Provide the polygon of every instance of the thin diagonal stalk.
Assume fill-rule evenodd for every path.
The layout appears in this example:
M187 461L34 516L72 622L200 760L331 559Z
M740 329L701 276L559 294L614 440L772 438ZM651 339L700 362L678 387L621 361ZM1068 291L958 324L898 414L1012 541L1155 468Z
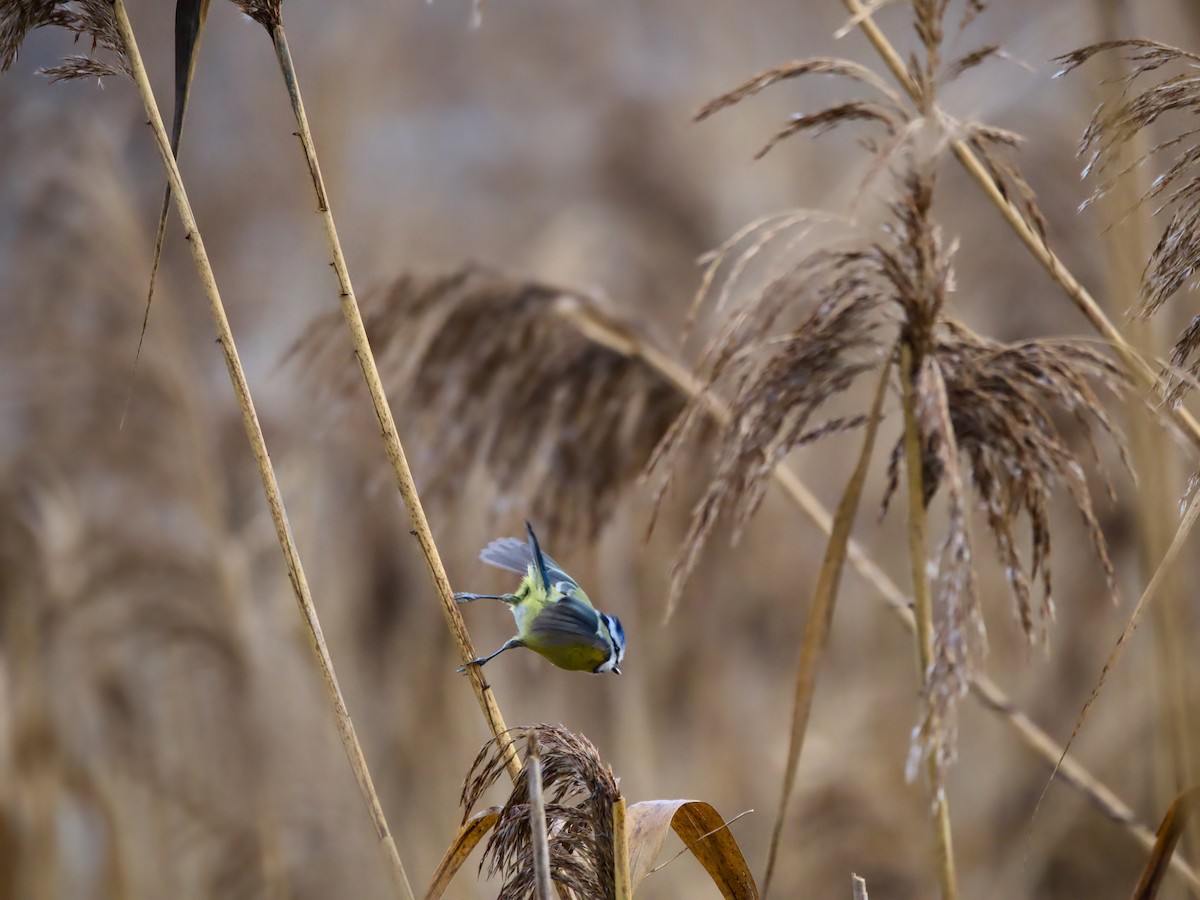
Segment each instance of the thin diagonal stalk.
M900 369L905 427L904 432L909 515L908 537L913 588L916 645L921 685L926 686L932 670L934 646L932 605L927 566L926 533L926 516L922 470L922 445L915 406L913 356L908 344L901 347ZM931 746L927 748L927 761L934 812L934 833L938 856L938 872L943 900L956 900L958 895L948 803L940 770L940 748L941 738L939 724L934 720L930 729Z
M1104 816L1121 825L1142 848L1153 849L1156 840L1154 832L1141 821L1131 808L1070 754L1063 755L1062 746L1024 712L986 674L973 674L969 691L984 707L1000 715L1035 754L1051 767L1058 766L1058 776L1085 796ZM704 396L709 416L723 426L730 421L729 411L716 396L706 392L697 378L674 358L624 327L566 296L555 311L589 340L628 357L640 359L690 399ZM876 564L857 540L849 539L846 556L860 576L879 593L891 611L909 631L915 631L915 621L906 593ZM773 470L774 479L803 513L828 536L831 532L833 519L830 513L791 468L782 463ZM1178 854L1172 857L1171 867L1193 890L1200 889L1200 878Z
M1144 387L1153 390L1158 388L1160 380L1156 371L1138 352L1109 318L1089 292L1075 277L1028 221L1019 208L1007 197L966 141L956 140L950 145L954 155L1000 212L1029 251L1061 287L1097 331L1114 347L1128 371ZM904 61L872 18L868 9L858 0L842 0L897 81L912 98L917 98L917 87L909 75ZM1175 407L1167 406L1167 411L1180 429L1192 443L1200 447L1200 423L1182 406Z
M310 172L339 287L339 300L380 428L381 437L399 489L438 596L447 625L459 649L463 662L467 663L477 656L464 621L460 613L422 505L375 362L336 229L284 29L278 23L270 31L298 127L298 133ZM509 775L515 781L522 769L512 739L491 689L485 680L480 666L468 666L466 672L488 725L504 754Z
M890 357L883 365L866 427L858 460L840 501L817 580L802 637L794 691L794 706L787 762L778 810L773 827L761 896L767 897L774 873L789 801L793 792L820 668L825 654L851 533L859 506L874 448L892 365Z
M142 60L123 0L113 0L115 17L125 50L162 158L198 273L209 304L249 442L256 460L268 505L282 551L290 583L311 637L313 649L332 705L339 733L397 887L405 899L413 897L403 866L386 821L340 687L312 599L248 385L210 263Z

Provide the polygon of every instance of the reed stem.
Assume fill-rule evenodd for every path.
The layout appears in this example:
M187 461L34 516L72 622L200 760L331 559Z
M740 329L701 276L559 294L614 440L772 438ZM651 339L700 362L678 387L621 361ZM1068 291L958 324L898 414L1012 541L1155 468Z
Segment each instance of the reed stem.
M904 437L908 490L908 539L913 588L913 609L916 627L914 632L922 688L927 689L934 661L934 634L932 600L927 570L926 513L923 479L922 444L916 412L914 359L910 346L903 344L900 368L905 428ZM941 770L940 747L942 739L936 718L930 723L926 758L934 813L934 834L938 857L938 872L943 900L956 900L958 893L948 804Z
M355 354L368 389L388 459L435 589L447 624L464 664L478 657L458 607L420 499L370 345L332 214L311 131L303 103L288 42L282 25L276 25L270 31L295 117L300 140L310 173L339 288L339 302L349 330ZM514 782L520 773L521 765L500 709L480 666L467 666L466 673L489 728L505 755L507 771Z

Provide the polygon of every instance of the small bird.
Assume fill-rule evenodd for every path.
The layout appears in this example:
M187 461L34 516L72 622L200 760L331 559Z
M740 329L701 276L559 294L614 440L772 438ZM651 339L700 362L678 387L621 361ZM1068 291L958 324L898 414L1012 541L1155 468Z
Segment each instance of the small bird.
M518 647L527 647L561 668L576 671L619 673L626 645L623 627L617 618L597 611L576 581L542 551L532 528L527 520L528 543L509 536L492 541L479 555L484 563L524 575L515 593L496 595L455 593L456 602L466 603L481 599L497 599L508 604L517 624L517 634L489 656L474 659L457 671L465 672L468 666L481 666L504 651Z

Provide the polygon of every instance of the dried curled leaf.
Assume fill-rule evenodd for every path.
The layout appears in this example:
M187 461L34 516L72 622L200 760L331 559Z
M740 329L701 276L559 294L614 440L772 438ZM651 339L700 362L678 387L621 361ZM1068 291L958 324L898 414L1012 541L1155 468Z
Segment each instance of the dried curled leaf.
M102 77L116 74L131 75L123 43L118 32L111 2L104 0L8 0L0 6L0 71L6 70L12 65L27 34L32 29L49 26L61 27L73 33L76 39L90 37L92 53L101 48L112 55L112 61L89 55L68 56L61 65L43 70L53 81L87 77Z
M1141 317L1152 315L1172 296L1185 288L1190 291L1196 287L1195 272L1200 259L1200 131L1192 127L1157 142L1126 167L1121 167L1119 151L1165 115L1179 111L1195 114L1200 108L1200 82L1193 73L1200 60L1200 55L1169 45L1143 40L1121 40L1090 45L1058 58L1067 74L1101 52L1122 52L1130 67L1118 83L1121 91L1097 109L1081 140L1080 153L1088 155L1084 173L1097 172L1102 178L1091 199L1105 196L1127 170L1153 163L1169 151L1173 155L1142 198L1142 202L1155 204L1157 213L1170 211L1170 218L1143 271L1138 307ZM1195 322L1176 341L1171 368L1165 373L1169 386L1168 401L1178 404L1200 370ZM1148 87L1136 87L1140 80L1162 69L1183 68L1178 74L1155 74Z
M470 817L463 823L440 863L424 896L426 900L439 900L463 864L477 845L499 820L500 808L489 808Z
M1193 817L1200 801L1200 786L1193 786L1177 795L1166 812L1158 830L1155 844L1132 896L1136 900L1154 900L1158 895L1185 827Z
M402 276L387 290L370 295L362 305L366 328L392 403L419 422L405 429L405 441L415 441L424 499L448 503L460 495L463 480L476 466L484 469L500 497L517 496L533 517L562 540L593 540L609 519L624 488L637 479L653 449L683 406L679 390L639 359L637 339L595 298L536 282L515 280L483 268L467 267L452 274L434 277ZM362 384L338 312L317 319L291 351L318 389L356 398ZM585 333L588 320L606 322L605 341Z
M589 740L559 727L542 725L509 729L517 746L526 746L529 734L534 734L539 745L549 840L551 873L553 881L573 891L579 897L614 898L613 804L619 796L616 780ZM532 897L534 884L534 865L530 832L528 767L524 767L498 817L479 868L490 876L500 873L505 881L498 896L502 900ZM462 791L464 825L486 791L505 774L505 753L494 738L480 751L469 772Z
M702 801L682 800L659 800L635 803L628 808L629 837L633 891L650 874L669 831L673 830L710 875L724 897L734 900L755 900L759 895L753 876L737 842L729 830L728 825L711 805Z

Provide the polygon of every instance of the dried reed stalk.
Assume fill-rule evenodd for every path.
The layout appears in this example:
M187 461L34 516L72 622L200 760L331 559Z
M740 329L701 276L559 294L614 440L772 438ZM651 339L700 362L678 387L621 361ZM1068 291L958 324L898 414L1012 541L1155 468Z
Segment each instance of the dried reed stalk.
M276 9L274 17L258 19L270 32L297 124L299 137L309 169L339 288L339 300L358 362L372 402L386 453L440 602L445 620L464 664L476 658L477 654L458 606L419 496L369 342L331 210L286 35ZM522 770L512 740L497 702L480 666L468 666L466 673L489 728L503 750L509 775L514 781Z
M536 900L554 900L554 889L551 878L550 856L545 803L543 793L542 770L537 732L530 730L528 737L526 764L529 792L528 813Z
M934 665L934 633L932 599L928 576L926 540L926 489L924 485L922 435L918 422L913 351L905 342L901 348L900 371L904 417L904 444L908 485L908 538L913 587L914 632L921 685L927 690L931 682ZM943 900L955 900L958 895L948 803L945 793L941 768L942 729L935 724L928 730L932 748L926 756L934 816L934 834L938 857L938 872ZM930 704L930 717L937 716L936 706Z
M950 145L954 155L997 208L1021 241L1094 327L1114 348L1132 377L1144 387L1155 390L1161 385L1158 374L1107 316L1097 302L1046 243L1041 229L1030 221L1000 187L996 179L965 140L953 140ZM902 57L889 41L860 0L842 0L844 4L897 81L915 101L921 94ZM1200 424L1184 407L1170 407L1170 414L1181 431L1196 445L1200 447Z
M264 490L294 594L311 636L313 648L334 712L338 731L389 866L389 871L403 897L412 898L413 894L376 792L352 721L338 682L287 517L286 512L249 389L211 266L175 160L171 145L146 72L123 0L113 0L113 10L117 27L162 158L194 261L217 328L218 336L250 444L257 463Z
M633 894L630 861L629 831L625 797L620 794L613 803L613 816L612 820L614 861L614 884L615 900L632 900Z

